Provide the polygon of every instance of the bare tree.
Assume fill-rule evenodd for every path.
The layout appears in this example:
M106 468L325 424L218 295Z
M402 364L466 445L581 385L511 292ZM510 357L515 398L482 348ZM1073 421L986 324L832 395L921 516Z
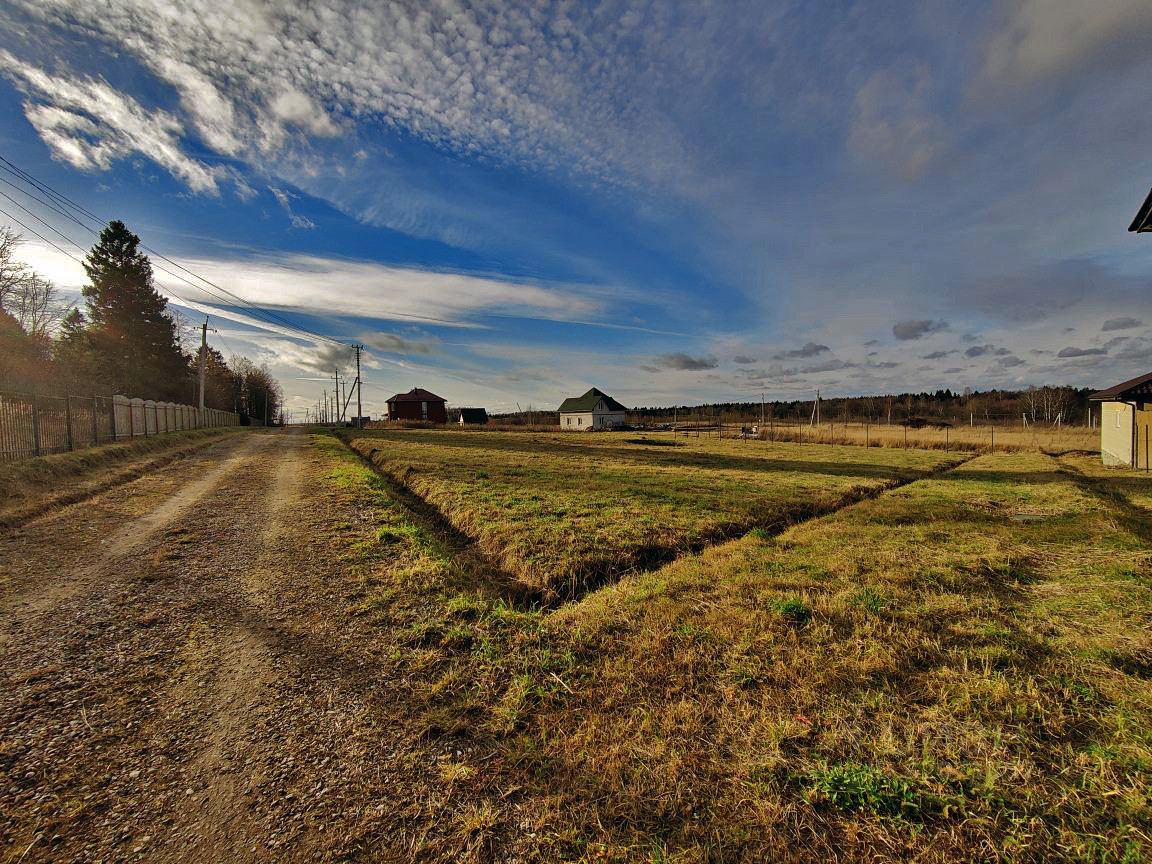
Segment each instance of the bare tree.
M42 342L46 342L70 310L71 305L61 301L55 285L15 258L15 251L24 238L7 226L0 226L0 309L15 318L27 335Z
M29 273L29 267L14 257L17 246L24 241L22 237L8 226L0 226L0 310L8 311L12 314L9 308L10 297Z
M29 336L44 341L51 337L72 307L58 297L56 286L50 281L29 270L9 296L6 310L14 317Z

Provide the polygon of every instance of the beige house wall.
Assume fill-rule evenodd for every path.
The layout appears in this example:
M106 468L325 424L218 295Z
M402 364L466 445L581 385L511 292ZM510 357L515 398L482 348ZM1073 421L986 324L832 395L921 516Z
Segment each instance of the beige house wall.
M561 413L560 418L560 426L563 431L585 431L591 429L621 425L626 422L625 412L615 411L595 411L584 413Z
M594 415L591 411L587 413L565 413L560 415L560 425L563 430L568 431L582 431L593 428Z
M1102 461L1107 465L1132 465L1133 427L1133 407L1127 403L1106 401L1101 403L1101 451Z

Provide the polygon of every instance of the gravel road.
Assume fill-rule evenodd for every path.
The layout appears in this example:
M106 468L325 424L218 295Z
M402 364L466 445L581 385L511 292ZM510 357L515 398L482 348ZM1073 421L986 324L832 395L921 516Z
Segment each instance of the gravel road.
M300 433L255 432L229 439L145 477L26 525L0 538L0 827L0 862L414 860L446 803L434 771L445 745L419 739L403 723L403 687L374 673L372 634L347 614L351 603L330 538L367 517L325 497L318 479L325 469Z

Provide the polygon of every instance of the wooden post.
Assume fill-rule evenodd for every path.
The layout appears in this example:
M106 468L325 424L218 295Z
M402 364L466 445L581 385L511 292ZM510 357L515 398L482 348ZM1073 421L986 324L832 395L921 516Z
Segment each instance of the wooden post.
M99 436L98 415L98 399L94 394L92 397L92 421L93 447L98 443Z
M69 452L74 450L74 444L72 426L72 417L70 405L70 396L65 395L65 415L67 431L67 439Z
M36 394L32 394L32 414L35 456L39 457L41 454L41 444L39 423L38 410L38 402Z
M990 427L991 440L990 451L994 451L994 426Z

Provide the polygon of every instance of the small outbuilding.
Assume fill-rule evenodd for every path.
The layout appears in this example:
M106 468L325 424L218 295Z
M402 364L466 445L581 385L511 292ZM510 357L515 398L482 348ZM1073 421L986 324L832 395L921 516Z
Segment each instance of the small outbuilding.
M566 398L560 406L560 425L563 430L587 430L625 425L627 408L608 395L594 387L581 396Z
M395 395L387 400L387 417L388 421L403 420L424 421L443 424L447 422L446 400L422 388L414 388L409 392Z
M1101 453L1104 464L1148 469L1152 443L1149 439L1152 434L1152 374L1147 374L1089 395L1089 400L1101 403L1100 429L1101 435Z
M460 408L459 426L474 425L483 425L488 423L488 416L484 408Z

